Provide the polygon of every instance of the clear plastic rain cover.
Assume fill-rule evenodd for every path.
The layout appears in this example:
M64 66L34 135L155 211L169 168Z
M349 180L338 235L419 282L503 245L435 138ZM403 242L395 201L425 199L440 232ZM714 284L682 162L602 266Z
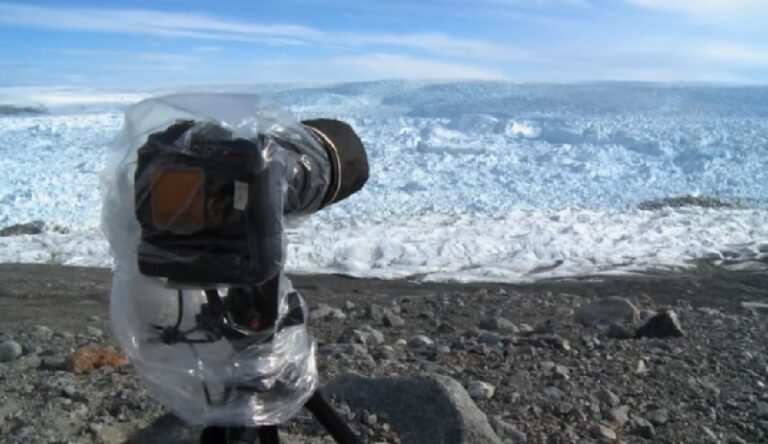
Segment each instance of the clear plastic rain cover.
M282 272L285 254L283 213L305 214L318 210L329 183L328 158L321 143L288 113L254 95L192 94L161 97L140 102L127 110L125 125L109 157L102 179L104 229L116 261L111 297L111 321L118 341L154 397L189 423L252 426L282 423L294 415L317 387L318 380L314 357L314 343L306 329L307 307Z

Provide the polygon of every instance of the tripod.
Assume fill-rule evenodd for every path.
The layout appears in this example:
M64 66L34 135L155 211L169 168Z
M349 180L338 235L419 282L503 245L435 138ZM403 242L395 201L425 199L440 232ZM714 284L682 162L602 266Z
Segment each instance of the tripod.
M258 436L260 444L279 444L278 430L276 425L257 427L228 427L210 426L205 428L201 435L200 444L252 444ZM317 390L304 405L333 438L339 444L359 444L360 440L332 407Z
M288 312L278 320L279 285L280 275L263 284L230 288L225 300L216 289L205 289L206 302L200 306L200 311L195 317L196 325L192 330L181 331L184 299L181 289L177 292L179 314L175 326L154 326L160 334L160 339L167 344L186 343L192 347L196 344L213 342L225 339L236 349L243 349L253 344L271 341L278 329L305 324L303 303L297 292L287 294ZM261 444L279 444L277 424L254 427L232 426L207 426L200 435L200 444L254 444L257 438ZM303 405L339 444L359 444L360 440L317 389ZM229 386L225 392L229 394L239 391L246 392L254 390L245 387ZM213 404L206 382L202 383L208 404ZM204 338L192 339L189 335L202 333Z

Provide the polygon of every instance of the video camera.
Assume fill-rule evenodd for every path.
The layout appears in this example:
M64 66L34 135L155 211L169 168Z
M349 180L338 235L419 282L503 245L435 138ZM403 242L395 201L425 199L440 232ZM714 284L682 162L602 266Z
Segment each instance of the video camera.
M226 127L207 121L182 120L149 136L146 143L138 149L138 160L135 175L135 199L136 217L141 226L141 242L138 248L138 265L142 274L161 277L187 285L220 284L253 284L265 282L278 274L284 262L283 215L310 213L343 199L360 189L367 179L368 167L363 145L350 126L337 120L323 119L301 122L324 152L311 151L294 141L260 134L250 139L237 137Z
M103 175L103 226L116 260L110 307L112 324L117 338L152 395L187 422L207 425L201 443L240 443L242 436L257 433L263 443L278 443L276 425L292 417L305 405L340 443L358 443L356 437L320 395L314 355L315 345L306 328L306 304L283 272L285 261L285 218L311 214L360 190L368 178L367 156L360 138L348 124L331 118L299 121L258 96L230 94L190 94L159 97L138 103L127 110L125 125Z

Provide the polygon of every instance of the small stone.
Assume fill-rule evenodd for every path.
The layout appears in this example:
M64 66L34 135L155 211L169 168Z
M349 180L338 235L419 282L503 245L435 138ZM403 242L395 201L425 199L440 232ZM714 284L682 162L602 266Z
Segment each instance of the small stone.
M481 381L473 381L468 385L467 391L472 399L488 399L492 398L495 392L495 387L491 384Z
M356 304L348 300L346 300L344 304L344 309L348 311L354 310L356 308Z
M630 432L633 434L639 436L645 439L652 440L656 438L656 432L654 426L648 421L641 418L637 418L632 420L634 425Z
M91 326L87 326L86 329L87 334L94 337L101 337L103 336L103 332L101 329Z
M638 338L648 337L649 338L659 338L682 337L684 334L677 314L671 310L666 310L649 319L637 330L635 336Z
M366 312L366 316L373 320L375 324L379 324L383 322L384 316L388 310L380 305L376 304L372 304L367 307Z
M14 360L21 356L23 351L22 347L18 342L8 340L0 344L0 362L9 362Z
M66 360L66 370L76 373L83 373L96 368L106 367L117 368L129 364L128 358L124 355L115 351L112 348L91 346L82 348L78 350Z
M477 339L479 343L485 344L491 347L495 347L500 345L502 341L502 337L495 333L487 331L480 333Z
M528 334L533 333L535 329L530 325L525 323L521 323L518 327L519 332L523 334Z
M610 407L618 407L621 401L619 397L615 394L606 388L602 388L594 393L595 398L601 403Z
M635 365L634 371L636 375L642 376L647 375L648 371L647 365L643 359L639 359Z
M603 298L581 307L575 313L576 320L581 323L588 326L600 326L609 325L613 323L635 323L639 321L640 314L635 305L625 298L616 296Z
M437 328L437 332L441 334L452 334L457 332L457 328L451 324L446 322L441 322Z
M625 424L629 421L629 414L630 406L623 405L618 407L612 408L607 415L612 427L617 430L623 428Z
M428 337L424 335L416 335L407 340L407 344L409 348L417 349L431 347L434 345L434 341Z
M570 379L569 370L567 367L560 365L556 365L554 369L553 370L553 375L556 380L568 380Z
M611 428L601 424L594 424L589 428L589 432L594 438L609 442L614 442L617 438L616 432Z
M315 309L310 312L310 319L312 320L333 319L342 320L346 318L346 316L343 311L339 309L326 304L319 304Z
M502 317L495 317L493 318L485 319L478 324L479 328L484 330L502 333L517 333L519 330L513 323L506 319Z
M550 361L543 361L539 364L541 368L545 373L551 373L557 365L554 362Z
M62 357L46 357L41 359L40 368L44 370L53 370L51 371L64 370L66 367L66 358Z
M661 408L659 409L651 410L645 413L644 417L654 425L658 426L666 424L669 420L669 413L667 409Z
M93 315L88 318L88 320L91 322L101 322L101 318L100 317L96 315Z
M33 329L32 333L34 337L41 339L47 339L51 338L54 334L53 330L46 326L40 325L36 325Z
M398 315L391 312L384 313L384 316L382 322L383 325L389 327L401 327L405 325L404 319Z

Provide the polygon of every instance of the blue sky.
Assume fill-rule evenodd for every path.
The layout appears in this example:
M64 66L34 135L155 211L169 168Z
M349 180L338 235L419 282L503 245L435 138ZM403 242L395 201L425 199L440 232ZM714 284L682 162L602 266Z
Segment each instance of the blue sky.
M554 82L601 80L694 81L768 84L768 0L396 0L369 2L350 0L238 0L232 1L168 0L108 2L89 0L0 2L0 85L74 85L107 87L226 83L359 81L387 78L448 79L472 78Z

